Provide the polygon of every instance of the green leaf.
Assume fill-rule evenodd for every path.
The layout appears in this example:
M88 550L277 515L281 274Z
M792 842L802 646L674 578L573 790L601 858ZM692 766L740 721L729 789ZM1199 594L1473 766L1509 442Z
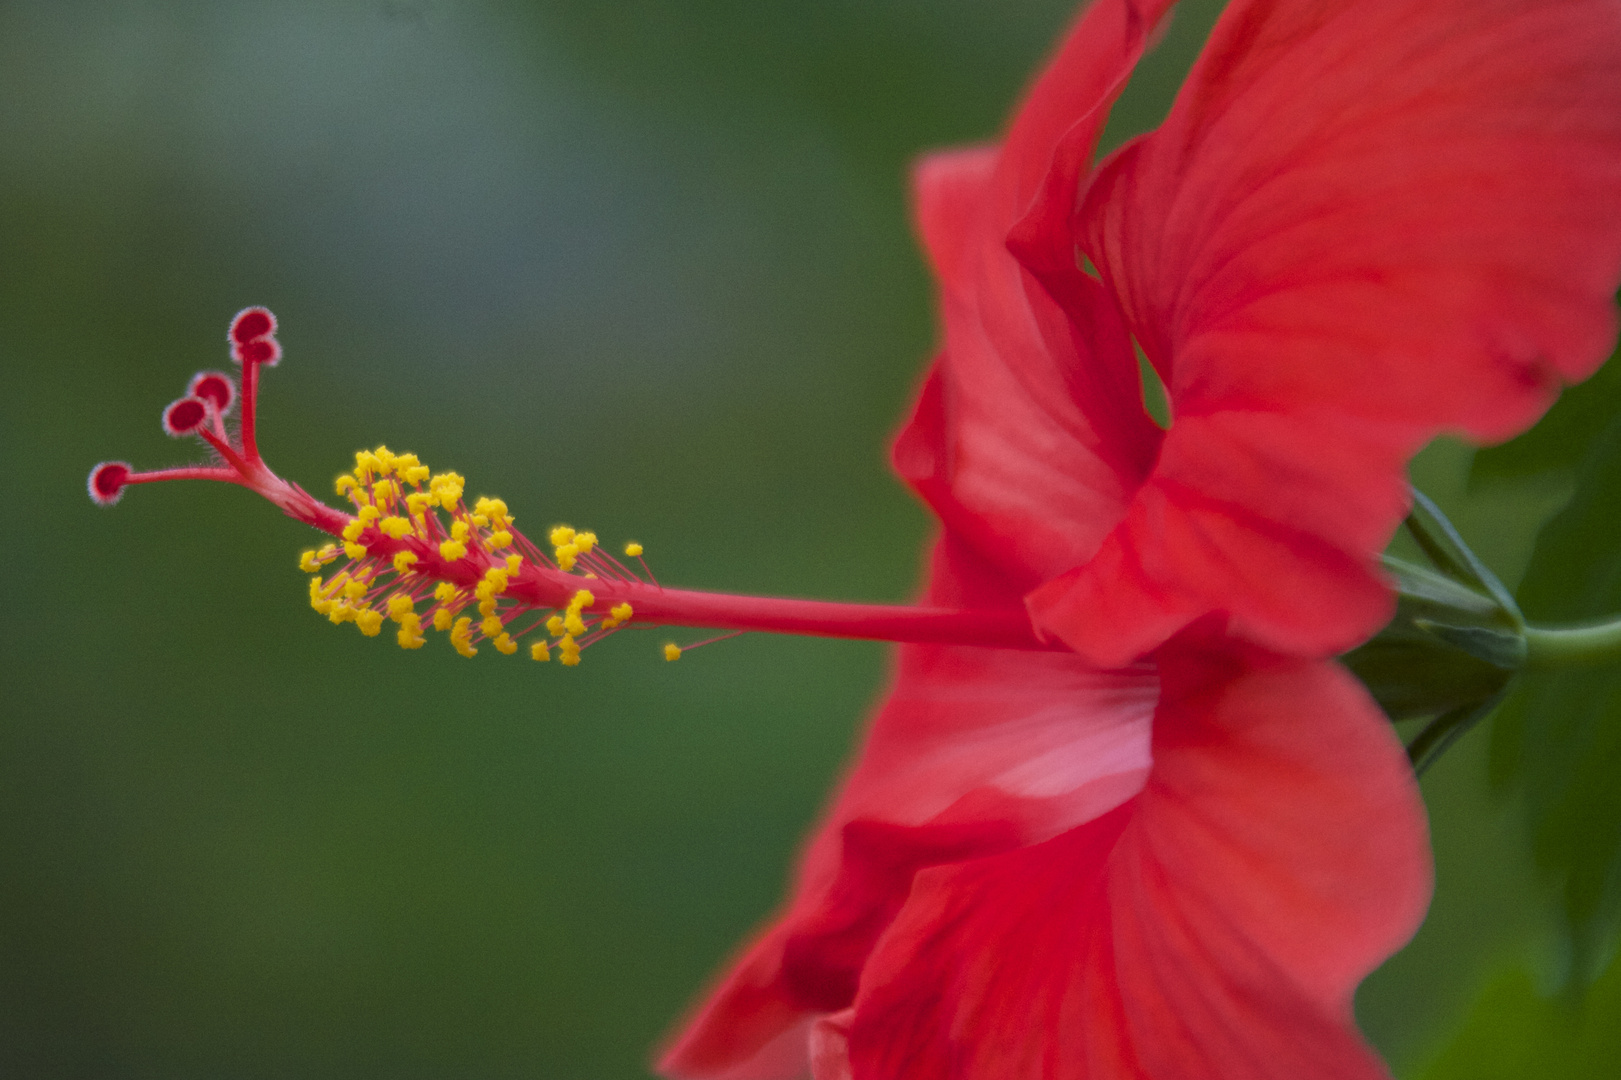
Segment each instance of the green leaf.
M1585 994L1546 999L1536 993L1529 975L1516 971L1500 976L1488 985L1447 1047L1422 1075L1423 1080L1607 1080L1621 1074L1621 963L1614 963Z
M1494 725L1492 751L1493 779L1519 790L1536 865L1558 886L1574 951L1574 977L1584 978L1597 944L1621 910L1621 666L1525 673ZM1543 527L1517 598L1527 620L1533 623L1578 622L1621 612L1621 420L1617 418L1593 447L1570 503Z
M1506 443L1478 451L1473 460L1469 480L1471 486L1483 481L1521 478L1552 470L1573 470L1578 467L1613 418L1621 411L1621 356L1619 351L1590 379L1566 390L1539 423L1526 433Z

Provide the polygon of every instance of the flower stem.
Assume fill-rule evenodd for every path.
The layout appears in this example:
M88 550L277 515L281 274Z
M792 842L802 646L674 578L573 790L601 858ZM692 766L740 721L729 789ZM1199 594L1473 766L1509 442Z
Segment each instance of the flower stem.
M1621 662L1621 618L1605 622L1573 627L1541 627L1528 625L1522 630L1528 651L1528 664L1538 667L1563 667L1588 665L1609 662Z

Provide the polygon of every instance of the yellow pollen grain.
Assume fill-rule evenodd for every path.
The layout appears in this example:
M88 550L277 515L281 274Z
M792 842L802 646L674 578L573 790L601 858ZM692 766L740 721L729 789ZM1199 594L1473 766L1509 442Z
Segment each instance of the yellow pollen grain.
M643 555L644 551L643 544L632 542L626 544L624 548L625 555L629 557L639 557Z
M393 569L400 574L407 574L418 560L418 556L414 552L404 551L396 553L393 559Z
M564 618L560 615L552 615L546 622L546 627L549 634L554 637L562 637L564 632Z
M501 635L504 631L504 626L500 618L490 614L482 620L479 626L480 631L487 637L492 639Z
M441 602L448 602L456 598L459 591L456 586L448 582L441 582L436 587L434 594L434 598Z
M572 570L575 566L578 550L573 544L566 544L555 549L554 553L555 559L560 569L566 572Z
M316 573L323 565L315 550L311 549L303 552L300 557L299 566L301 570L307 573Z
M517 643L506 633L502 633L495 638L494 643L495 648L504 655L512 655L517 651L518 647Z
M365 558L369 550L366 545L350 541L344 544L344 552L349 558L357 560Z
M498 602L496 598L492 597L487 597L479 601L478 608L481 616L488 617L493 615L497 607Z
M335 481L335 493L341 496L356 488L356 480L354 476L346 473L337 477Z
M356 624L365 636L377 636L380 632L384 619L382 613L374 609L366 608L359 611L355 617Z
M454 561L463 557L468 553L466 545L456 540L446 540L439 545L440 557L446 561Z
M513 541L513 534L509 531L503 529L492 533L489 539L489 546L493 549L499 549L511 545Z
M549 536L550 541L554 547L560 547L569 543L575 535L575 530L567 525L559 525L551 530Z
M565 666L577 666L580 661L580 648L572 636L566 635L557 642L560 662Z
M379 528L384 534L394 539L401 539L414 533L414 526L407 518L398 516L390 516L379 521Z
M398 593L389 598L388 605L388 615L394 620L403 624L408 613L414 614L414 603L410 597L402 593Z
M591 532L578 532L573 539L573 543L578 549L581 554L589 553L597 543L597 535Z
M381 513L375 505L365 505L360 508L358 514L358 519L368 525L375 523L381 517Z
M530 653L533 660L540 662L547 662L551 659L549 650L546 642L542 641L536 641L532 643Z
M663 648L664 659L669 662L677 661L682 655L682 649L674 643L666 643Z
M345 597L351 601L360 599L367 593L367 588L364 582L356 580L350 580L343 587L343 593Z
M436 630L443 632L451 629L453 617L451 611L445 608L438 608L434 614L433 625Z
M347 542L357 541L365 529L365 522L359 518L354 518L347 523L341 533L343 540Z
M522 556L518 554L513 554L506 557L505 563L509 575L516 575L521 568L523 560Z
M627 602L623 602L612 608L610 613L615 620L621 624L629 621L633 614L633 609L631 604Z
M345 600L340 600L331 603L327 613L330 622L337 626L353 619L357 613L355 608Z

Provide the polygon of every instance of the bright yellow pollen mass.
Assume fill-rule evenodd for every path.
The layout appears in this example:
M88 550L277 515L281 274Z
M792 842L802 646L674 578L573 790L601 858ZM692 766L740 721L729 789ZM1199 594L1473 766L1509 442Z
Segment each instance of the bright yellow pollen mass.
M632 542L626 544L624 550L625 555L631 557L639 557L643 555L644 551L643 544Z
M499 617L491 615L482 620L479 627L484 636L492 639L504 633L504 625Z
M576 530L566 525L559 525L551 530L549 537L550 541L555 548L568 544L573 538Z
M434 616L433 625L436 630L443 632L451 629L453 617L451 612L445 608L440 608L435 611Z
M506 633L502 633L495 638L494 643L495 648L504 655L512 655L517 651L518 647L517 643Z
M672 662L678 660L682 654L682 649L673 643L666 643L663 648L663 653L666 661Z
M388 615L397 622L404 623L407 613L414 613L414 604L411 598L404 594L395 594L388 599Z
M456 540L446 540L439 545L440 557L446 561L454 561L463 557L468 553L466 545Z
M531 646L531 656L533 660L541 662L546 662L551 659L549 650L546 642L542 641L535 641Z
M401 539L414 533L415 529L413 524L407 518L398 516L390 516L380 521L378 527L386 535L394 539Z
M357 625L363 634L367 636L377 636L380 632L384 619L382 613L372 608L366 608L357 612L355 619Z
M566 635L558 641L559 659L564 666L577 666L580 661L580 647L572 636Z
M396 553L393 559L393 567L396 572L402 575L411 572L411 569L418 560L418 556L414 552L404 551Z

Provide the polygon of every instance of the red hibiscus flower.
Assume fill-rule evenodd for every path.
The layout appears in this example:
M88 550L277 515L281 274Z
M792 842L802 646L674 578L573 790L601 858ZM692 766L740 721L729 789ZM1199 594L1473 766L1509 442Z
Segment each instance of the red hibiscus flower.
M1418 925L1430 888L1424 819L1408 763L1376 706L1328 656L1373 633L1392 605L1373 560L1406 510L1405 460L1440 430L1500 439L1530 424L1565 381L1589 375L1615 340L1613 297L1621 267L1621 6L1610 0L1234 0L1163 127L1092 169L1089 161L1108 109L1169 2L1097 0L1033 90L1001 147L935 156L918 171L921 230L941 283L946 344L895 447L895 465L943 521L925 602L973 610L1023 607L1073 654L908 645L859 761L808 848L788 908L745 953L663 1058L667 1073L695 1077L1210 1077L1380 1076L1384 1069L1354 1031L1353 988ZM1167 385L1175 423L1163 434L1141 407L1135 341Z

